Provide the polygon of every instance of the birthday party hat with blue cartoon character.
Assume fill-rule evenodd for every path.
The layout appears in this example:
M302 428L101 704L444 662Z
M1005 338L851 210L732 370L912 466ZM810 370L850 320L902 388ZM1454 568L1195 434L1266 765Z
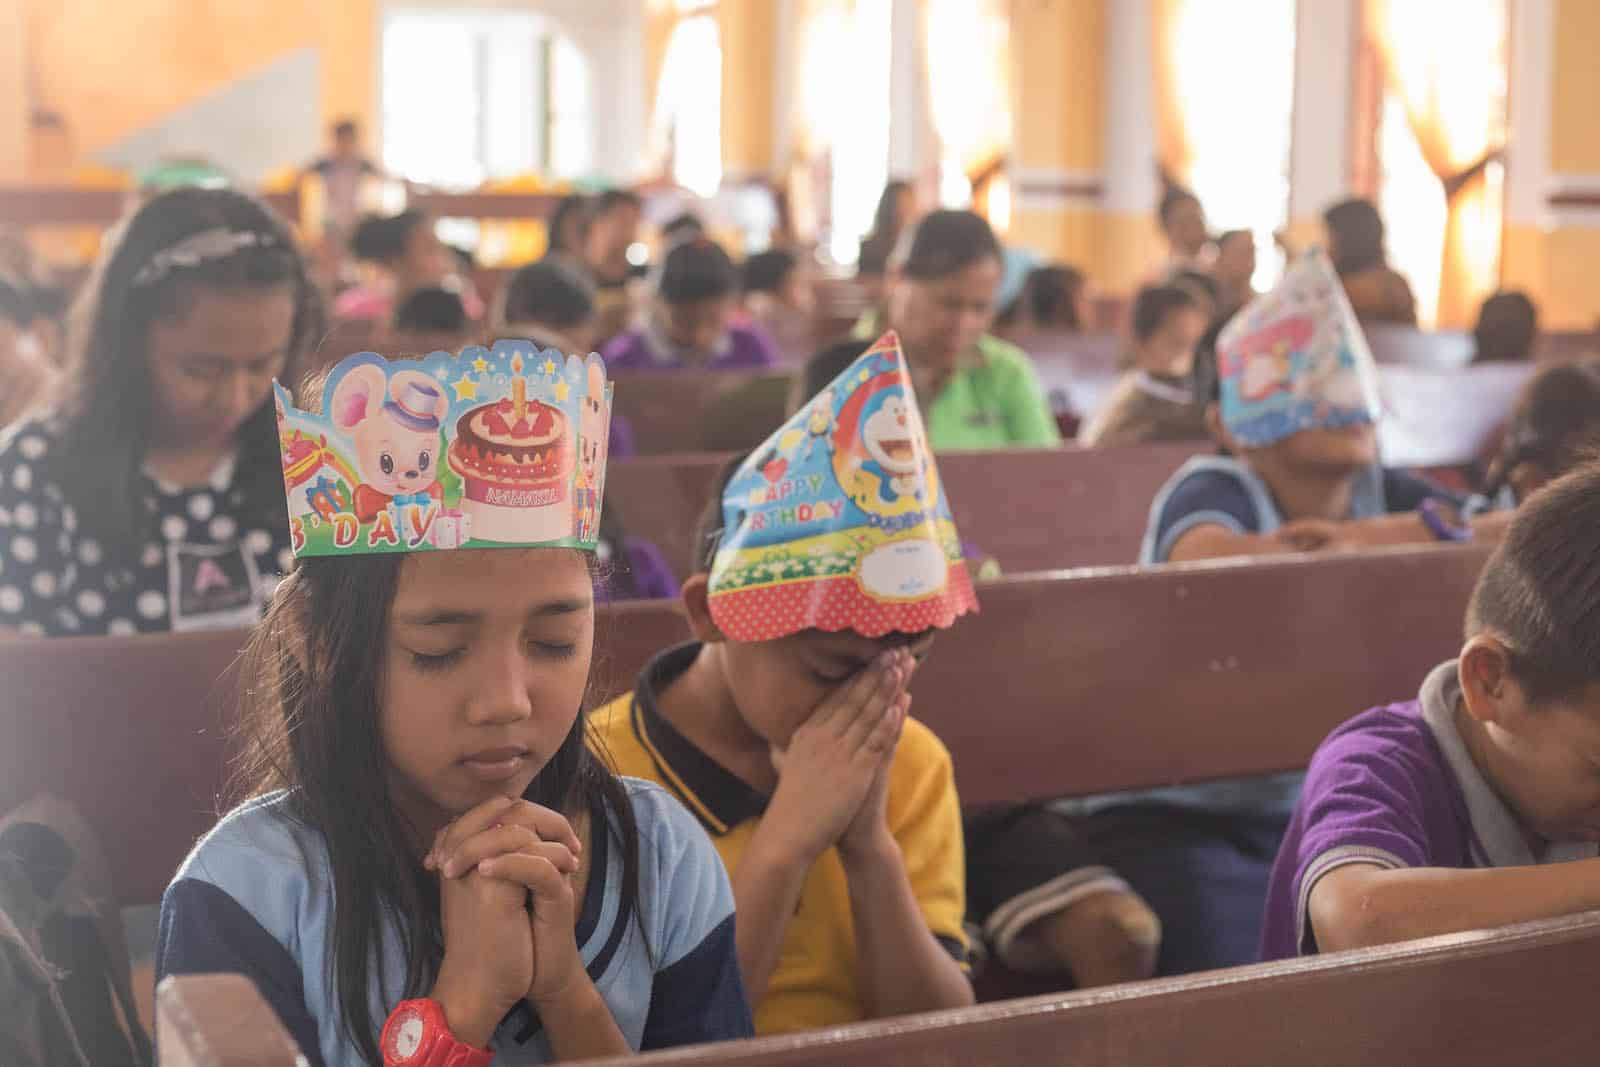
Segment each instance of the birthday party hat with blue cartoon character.
M1313 249L1290 266L1277 286L1249 302L1221 331L1216 347L1222 421L1232 436L1244 447L1264 447L1308 428L1333 428L1374 423L1379 411L1376 369L1368 345L1332 264L1320 249Z
M731 478L722 498L723 527L708 579L711 617L723 633L740 642L771 640L805 630L850 631L874 638L893 631L912 633L947 627L978 604L896 334L885 335L745 460Z
M579 359L523 341L500 341L492 350L473 346L459 353L437 352L418 360L390 360L371 352L346 357L327 376L319 412L298 410L287 390L275 383L279 440L291 527L291 547L296 557L497 547L562 546L593 549L598 541L612 391L598 355Z

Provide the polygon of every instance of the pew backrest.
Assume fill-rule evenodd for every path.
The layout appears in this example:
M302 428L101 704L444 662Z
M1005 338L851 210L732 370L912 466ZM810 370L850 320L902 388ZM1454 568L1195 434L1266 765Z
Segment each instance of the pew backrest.
M1188 1067L1307 1064L1427 1067L1503 1067L1507 1064L1576 1067L1595 1063L1594 989L1600 980L1600 912L1515 927L1075 993L1025 999L784 1036L661 1052L628 1063L722 1067L798 1067L824 1061L837 1067L1070 1064L1076 1067L1182 1064Z
M1348 717L1375 705L1414 699L1428 670L1458 652L1466 604L1488 554L1482 547L1397 549L1314 558L1225 561L1144 569L1125 567L1009 578L979 586L980 611L938 638L914 681L915 713L951 750L963 804L982 806L1301 769L1327 733ZM654 652L688 636L687 624L673 602L639 602L610 608L606 673L595 684L611 696L625 691Z
M941 452L937 461L962 539L997 561L1006 573L1017 573L1130 563L1137 560L1151 502L1159 489L1184 461L1204 449L1204 445L1162 444L1128 448ZM644 456L613 462L608 470L606 507L615 509L626 531L656 543L680 580L696 570L705 547L694 544L694 530L715 488L717 476L733 453L698 453L668 456Z
M982 611L939 638L915 681L916 712L951 749L963 802L979 806L1272 772L1300 767L1333 726L1369 706L1412 698L1430 667L1456 653L1467 599L1487 552L1470 547L1396 550L1314 559L1115 569L1007 579L980 587ZM141 637L33 640L0 643L0 811L47 790L76 805L101 839L118 896L128 904L157 900L185 852L215 819L238 683L231 673L243 631ZM674 601L613 604L598 612L591 704L626 691L650 656L690 636Z
M781 424L797 404L793 370L712 372L658 371L619 372L615 377L614 415L628 421L638 454L649 455L705 451L747 451L759 445Z

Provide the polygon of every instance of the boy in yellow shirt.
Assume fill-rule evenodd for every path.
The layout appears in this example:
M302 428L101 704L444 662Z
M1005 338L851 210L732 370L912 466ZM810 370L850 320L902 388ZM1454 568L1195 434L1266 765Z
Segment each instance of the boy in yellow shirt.
M782 1032L971 1003L962 820L949 754L933 732L909 716L909 682L935 633L977 606L898 346L892 335L875 345L728 477L707 526L707 570L687 579L682 597L697 642L659 654L642 672L637 689L591 715L591 735L619 772L658 781L674 792L709 832L732 877L738 911L738 954L760 1033ZM1063 874L1052 887L1030 881L1034 907L1017 927L1104 889L1127 888L1102 869Z

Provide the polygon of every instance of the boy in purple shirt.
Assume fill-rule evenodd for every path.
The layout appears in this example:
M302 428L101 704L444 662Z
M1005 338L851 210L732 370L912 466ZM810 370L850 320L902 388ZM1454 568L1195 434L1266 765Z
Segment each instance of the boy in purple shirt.
M1473 592L1461 656L1431 671L1417 700L1366 711L1334 731L1314 756L1271 877L1263 935L1265 959L1361 947L1553 917L1600 908L1600 598L1600 468L1597 464L1558 480L1524 504Z
M737 370L767 368L779 362L775 342L758 326L733 324L732 319L738 308L739 276L734 264L720 245L701 237L675 246L666 256L657 286L657 293L645 325L613 339L601 352L610 372L659 369Z

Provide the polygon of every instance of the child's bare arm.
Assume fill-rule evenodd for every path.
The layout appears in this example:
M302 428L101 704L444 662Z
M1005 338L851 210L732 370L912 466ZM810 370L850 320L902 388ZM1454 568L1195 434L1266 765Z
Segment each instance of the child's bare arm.
M756 830L738 865L729 875L737 910L736 947L746 993L752 1008L760 1004L780 957L788 920L795 914L806 877L815 858L798 854L763 822Z
M974 1001L973 986L955 959L934 938L915 897L898 844L886 829L862 845L840 846L849 885L856 942L858 979L869 1016L874 1018L971 1005Z
M1409 868L1389 869L1369 864L1353 864L1336 868L1317 881L1308 900L1308 917L1322 951L1354 949L1438 935L1496 927L1600 909L1600 859L1546 865L1492 869Z
M1237 532L1217 523L1205 523L1194 527L1182 534L1172 546L1167 560L1174 563L1244 556L1276 555L1302 551L1303 547L1290 542L1275 534L1257 534Z

